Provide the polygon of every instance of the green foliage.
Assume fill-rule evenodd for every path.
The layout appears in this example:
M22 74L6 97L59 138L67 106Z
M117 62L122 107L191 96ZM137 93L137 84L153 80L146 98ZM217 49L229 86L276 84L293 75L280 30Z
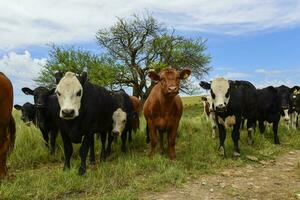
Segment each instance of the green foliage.
M61 46L52 45L49 53L49 57L45 66L43 66L38 78L35 80L37 84L41 86L45 86L52 89L55 85L54 72L59 71L64 72L71 71L78 74L82 73L84 71L88 72L88 76L91 82L99 85L106 86L112 85L114 80L115 75L119 69L115 63L110 59L104 56L100 57L89 52L80 49L76 49L73 47L69 48L65 48Z
M128 19L118 18L117 23L108 29L101 29L97 32L96 37L98 43L106 52L108 56L118 63L123 66L124 71L117 76L117 83L133 87L134 95L146 98L154 83L148 84L146 80L147 74L150 69L156 69L157 71L170 66L177 69L182 69L186 67L190 68L193 72L192 74L196 79L200 79L205 74L209 71L208 65L210 61L210 56L205 54L206 48L205 42L201 38L189 39L176 34L174 30L170 30L150 15L141 16L135 15ZM183 92L189 92L189 85L186 81L182 89Z
M77 176L77 170L80 164L79 154L79 145L74 145L74 152L71 162L71 170L63 172L63 151L61 139L59 135L56 155L50 156L45 146L40 131L33 127L27 127L20 119L19 111L14 111L17 129L16 145L9 158L8 165L8 177L0 183L0 193L1 199L122 199L137 199L145 192L155 192L171 186L179 186L190 179L197 178L202 174L215 173L222 169L245 165L249 163L246 155L253 155L261 160L272 159L277 155L290 149L300 149L300 137L299 130L286 130L283 124L280 125L279 134L281 145L274 145L271 130L266 131L265 135L254 133L254 146L247 145L247 131L243 130L240 137L241 159L236 160L233 156L233 142L227 129L226 149L227 159L220 158L217 151L219 140L211 138L211 131L210 124L201 116L203 110L199 101L200 97L182 98L185 105L178 133L176 148L177 156L177 161L170 161L164 156L159 155L157 146L157 153L151 160L147 155L150 147L145 142L145 121L141 116L141 129L133 137L133 143L129 146L127 154L121 153L120 146L120 139L113 143L113 150L112 155L107 162L99 162L100 149L99 140L95 139L96 147L97 162L95 167L88 166L86 177Z

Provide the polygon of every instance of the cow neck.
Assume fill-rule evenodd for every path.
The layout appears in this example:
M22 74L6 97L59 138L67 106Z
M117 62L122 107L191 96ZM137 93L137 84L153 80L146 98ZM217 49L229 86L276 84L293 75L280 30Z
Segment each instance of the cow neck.
M171 111L170 110L172 109L172 106L174 102L175 98L178 95L171 97L165 96L162 92L161 90L161 95L159 95L159 101L161 109L162 114L163 113L167 113Z

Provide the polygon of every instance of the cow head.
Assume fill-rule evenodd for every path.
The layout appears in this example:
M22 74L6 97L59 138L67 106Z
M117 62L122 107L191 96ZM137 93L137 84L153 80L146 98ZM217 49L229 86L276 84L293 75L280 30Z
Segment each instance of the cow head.
M71 72L67 72L60 80L56 80L59 82L56 89L56 93L60 107L60 117L67 120L76 118L79 114L79 110L81 106L81 101L83 93L83 85L86 81L88 75L84 72L81 76L77 76L75 73Z
M150 71L148 74L151 80L159 82L158 84L162 85L161 86L162 92L164 96L168 97L172 97L176 96L179 92L179 88L180 80L182 80L188 78L191 73L191 70L189 69L184 69L181 71L180 72L173 68L165 68L167 69L163 69L158 75L155 71Z
M300 113L300 87L298 86L294 86L294 87L290 89L290 103L291 109L299 113Z
M211 99L212 107L218 112L224 112L227 110L227 106L230 98L230 81L222 77L218 77L220 78L215 78L215 79L211 81L211 83L206 82L202 81L200 84L201 87L207 90L210 90L211 94Z
M113 127L112 132L115 136L119 136L123 131L125 128L127 120L127 116L126 111L125 113L122 109L118 108L113 114L112 118L113 120Z
M22 90L26 95L32 95L34 98L34 102L36 107L39 108L44 108L47 104L47 100L50 95L54 94L55 89L50 90L44 87L38 87L33 90L27 87L23 87Z
M283 85L279 87L276 87L277 93L279 98L281 109L282 114L285 121L289 121L289 116L288 112L290 104L290 88L286 86Z
M21 120L28 126L30 126L34 119L35 115L35 109L34 105L28 102L26 103L22 106L17 104L14 105L14 107L16 110L20 110L21 112Z

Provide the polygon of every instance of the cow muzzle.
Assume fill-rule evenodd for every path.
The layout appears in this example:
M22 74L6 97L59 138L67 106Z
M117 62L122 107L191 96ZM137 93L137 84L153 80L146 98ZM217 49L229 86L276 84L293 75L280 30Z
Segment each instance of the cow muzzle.
M221 104L222 105L219 105L215 107L217 112L221 113L226 112L227 108L225 105Z
M71 119L75 118L75 110L73 109L63 109L62 112L61 110L62 118L67 119Z
M120 132L116 130L113 130L112 133L113 136L116 137L120 135Z

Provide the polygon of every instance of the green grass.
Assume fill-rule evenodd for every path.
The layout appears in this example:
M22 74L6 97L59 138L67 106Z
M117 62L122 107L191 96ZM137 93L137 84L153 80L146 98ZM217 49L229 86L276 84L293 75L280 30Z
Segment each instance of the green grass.
M255 145L249 146L246 141L246 133L242 130L240 143L241 153L241 159L235 160L232 155L232 141L229 132L227 132L226 147L227 159L220 158L217 153L218 139L211 139L211 129L208 122L201 116L202 112L201 105L198 101L199 97L183 98L185 108L178 134L176 150L177 150L177 161L170 161L164 156L158 154L151 159L147 157L149 146L145 142L145 122L142 116L141 130L133 136L133 144L129 145L129 150L126 154L120 153L120 139L113 144L113 153L107 162L99 162L99 150L100 142L96 139L96 146L97 164L93 167L89 166L85 177L78 176L77 171L80 161L78 154L79 145L75 145L74 152L71 163L71 171L63 171L63 149L60 137L58 139L58 146L55 156L51 156L45 147L40 131L33 127L27 127L21 122L19 113L14 113L17 125L17 135L15 147L8 161L9 176L0 183L0 199L138 199L139 194L149 191L154 192L172 186L177 186L191 179L199 177L201 174L214 173L221 169L236 166L242 166L248 162L245 155L253 155L261 159L270 159L290 149L300 149L300 131L286 131L284 127L280 126L279 135L282 145L278 146L273 144L273 136L270 131L264 135L254 134Z

